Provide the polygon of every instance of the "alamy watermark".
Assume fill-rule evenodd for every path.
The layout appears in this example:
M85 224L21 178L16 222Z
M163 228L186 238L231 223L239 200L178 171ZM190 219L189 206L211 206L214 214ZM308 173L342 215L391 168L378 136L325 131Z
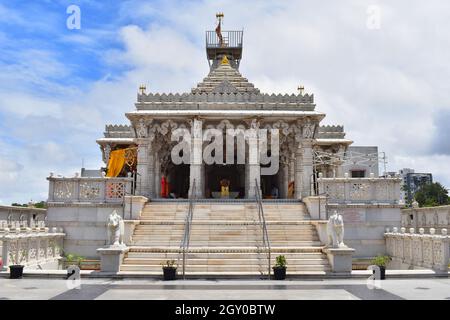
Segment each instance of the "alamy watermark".
M66 25L69 30L74 30L74 29L78 30L81 29L81 10L79 6L77 5L69 5L66 10L66 13L69 15L66 21Z
M380 6L376 5L369 5L366 12L367 14L366 27L371 30L379 30L381 27L381 10Z
M206 165L220 164L218 165L246 164L246 157L249 165L263 165L261 168L261 175L273 175L277 173L279 169L279 129L256 129L252 128L248 129L227 129L224 137L223 131L218 129L209 129L203 130L194 126L192 130L184 128L178 128L172 132L171 139L178 143L171 149L171 160L175 165L184 164L202 164L202 160ZM203 148L204 142L209 143ZM270 130L270 144L268 140ZM224 144L225 146L225 158L224 155Z

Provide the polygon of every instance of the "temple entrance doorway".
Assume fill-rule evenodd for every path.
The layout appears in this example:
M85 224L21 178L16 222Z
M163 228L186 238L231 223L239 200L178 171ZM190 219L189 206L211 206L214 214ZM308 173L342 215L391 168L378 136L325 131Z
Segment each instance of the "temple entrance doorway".
M169 169L167 174L169 186L169 191L167 197L170 198L188 198L189 186L189 177L190 169L189 165L185 164L175 165L172 164Z
M282 189L282 184L280 170L279 170L277 174L271 175L261 175L261 189L262 197L265 199L279 199L284 197Z
M221 189L221 182L223 183L228 181L229 185L228 190L230 199L245 198L245 165L234 164L232 165L205 165L205 198L222 198Z

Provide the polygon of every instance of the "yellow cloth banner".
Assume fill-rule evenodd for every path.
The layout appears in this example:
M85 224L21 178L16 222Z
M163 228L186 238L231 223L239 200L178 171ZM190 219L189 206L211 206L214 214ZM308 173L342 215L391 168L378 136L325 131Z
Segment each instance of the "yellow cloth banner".
M107 177L117 177L120 173L125 163L125 153L126 149L121 149L113 151L110 154L110 158L108 162L107 171Z

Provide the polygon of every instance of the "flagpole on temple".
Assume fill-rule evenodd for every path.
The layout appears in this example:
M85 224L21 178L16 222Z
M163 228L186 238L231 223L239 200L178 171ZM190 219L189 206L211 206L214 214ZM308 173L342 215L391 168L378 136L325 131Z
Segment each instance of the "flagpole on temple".
M223 39L221 31L221 23L224 16L224 14L222 13L218 13L217 12L216 17L218 20L218 25L215 30L217 35L219 39L219 47L223 47Z

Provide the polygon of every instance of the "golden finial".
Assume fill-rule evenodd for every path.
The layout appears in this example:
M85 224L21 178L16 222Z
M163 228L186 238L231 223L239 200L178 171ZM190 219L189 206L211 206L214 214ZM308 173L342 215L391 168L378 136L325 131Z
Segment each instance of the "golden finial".
M301 96L302 95L304 94L304 87L302 84L301 86L297 86L299 87L297 88Z
M216 18L220 19L224 17L224 16L223 12L218 12L220 13L216 13Z
M143 83L139 88L141 95L146 93L146 87Z
M229 61L226 55L224 55L223 59L222 57L221 65L229 65Z

